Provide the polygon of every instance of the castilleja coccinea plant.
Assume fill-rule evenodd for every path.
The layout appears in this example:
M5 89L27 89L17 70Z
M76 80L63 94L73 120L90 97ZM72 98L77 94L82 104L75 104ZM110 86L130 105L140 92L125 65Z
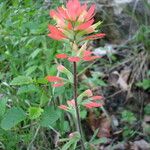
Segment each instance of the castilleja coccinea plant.
M67 78L68 79L65 79L59 76L47 76L47 80L55 84L51 85L55 88L66 85L64 84L69 81L73 86L74 95L72 100L68 100L66 103L59 106L58 107L73 114L75 116L77 124L77 129L79 133L81 138L80 139L81 145L83 150L85 150L84 142L82 132L80 118L80 106L82 105L86 107L86 108L90 108L101 107L102 105L101 100L104 99L100 96L93 96L93 94L91 90L87 90L80 94L77 94L77 66L82 62L87 61L91 61L100 58L99 56L94 56L91 51L87 49L87 44L89 40L93 40L95 39L102 38L106 35L103 33L95 33L97 32L96 28L102 23L100 21L94 24L95 6L96 5L92 5L89 9L87 5L87 4L80 5L82 4L77 0L69 0L66 5L66 7L62 6L63 7L58 7L57 10L51 10L50 12L50 16L56 21L56 25L50 25L48 26L50 33L47 35L51 38L55 40L60 40L70 44L70 49L69 54L64 52L56 55L57 60L58 59L65 59L69 62L73 64L73 73L72 73L64 66L62 64L58 65L57 70L61 73L62 73L66 74Z

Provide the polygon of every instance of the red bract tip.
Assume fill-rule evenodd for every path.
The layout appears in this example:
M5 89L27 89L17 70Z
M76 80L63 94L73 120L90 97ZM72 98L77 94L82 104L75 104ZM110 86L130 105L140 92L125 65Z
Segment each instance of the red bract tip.
M90 102L83 105L87 108L91 108L102 107L103 105L104 104L94 102Z
M104 33L101 33L97 34L88 36L85 38L83 39L86 40L91 40L105 37L107 35Z
M68 61L73 62L79 62L80 60L80 58L78 57L70 57L69 56Z
M64 86L64 83L55 83L57 84L53 84L52 87L59 87Z
M57 54L55 57L59 59L66 59L68 57L67 54Z
M90 98L92 98L92 100L102 100L104 98L101 96L94 96Z
M46 79L50 82L59 82L63 80L59 77L55 76L47 76Z
M86 50L84 51L83 52L83 57L88 56L89 56L93 53L90 51Z
M82 58L84 61L91 61L102 57L98 56L86 56Z
M92 19L78 26L76 30L84 30L88 28L93 24L94 20L95 19Z
M50 37L56 40L61 40L67 37L56 27L51 25L48 26L48 27L51 33L47 35Z
M87 15L85 16L86 20L90 20L94 15L95 9L95 4L93 4L88 11Z
M75 107L75 103L74 99L72 100L67 101L67 104L72 106Z
M65 105L61 105L57 107L61 108L60 109L64 110L68 110L68 107Z
M78 0L69 0L66 5L67 7L67 13L69 17L69 20L74 21L76 21L77 18L80 14L82 12L82 8Z
M53 18L57 17L61 19L62 18L61 15L54 10L51 10L50 12L50 16Z
M68 22L68 29L71 30L73 29L73 27L71 23L72 22Z

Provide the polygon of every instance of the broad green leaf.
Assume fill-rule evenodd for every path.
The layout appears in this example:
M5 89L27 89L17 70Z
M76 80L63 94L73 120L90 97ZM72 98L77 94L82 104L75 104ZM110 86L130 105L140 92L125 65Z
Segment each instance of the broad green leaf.
M4 115L6 108L6 104L8 99L6 97L2 97L0 100L0 117Z
M40 123L41 125L41 126L45 127L49 127L49 125L52 126L53 126L53 125L61 116L61 111L59 109L55 109L55 111L52 107L49 107L45 108L43 113L41 117L42 118Z
M19 76L15 78L11 81L10 85L22 85L29 84L33 83L33 81L31 77L23 76Z
M39 107L30 107L28 110L30 119L36 119L41 116L41 115L43 111L44 110Z
M18 107L13 107L7 111L3 118L1 122L1 126L4 130L8 130L16 126L19 122L23 121L26 117L26 115L24 111L19 107L17 108Z

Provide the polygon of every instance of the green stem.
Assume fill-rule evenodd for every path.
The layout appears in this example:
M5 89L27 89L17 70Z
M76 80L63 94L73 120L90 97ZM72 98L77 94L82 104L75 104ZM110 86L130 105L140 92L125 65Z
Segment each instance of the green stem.
M77 66L76 62L73 62L73 67L74 73L73 71L74 79L74 94L75 106L76 112L77 126L78 131L80 134L81 139L80 140L81 145L82 149L82 150L86 150L85 149L83 138L81 124L80 116L79 111L77 100Z

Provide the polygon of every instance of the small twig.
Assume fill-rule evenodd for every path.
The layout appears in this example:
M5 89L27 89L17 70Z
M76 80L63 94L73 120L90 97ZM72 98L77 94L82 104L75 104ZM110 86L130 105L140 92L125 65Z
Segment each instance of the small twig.
M133 19L136 9L137 5L139 1L140 0L135 0L135 2L133 8L131 17L132 19L130 23L129 30L129 40L131 37L131 33L130 33L133 23Z
M34 123L23 126L22 129L24 129L28 128L37 124L37 122L34 122Z
M103 99L107 99L113 97L118 94L122 92L124 90L122 89L109 96Z
M36 131L32 140L29 144L27 150L31 150L30 149L37 136L40 129L40 125L39 125L36 130Z

